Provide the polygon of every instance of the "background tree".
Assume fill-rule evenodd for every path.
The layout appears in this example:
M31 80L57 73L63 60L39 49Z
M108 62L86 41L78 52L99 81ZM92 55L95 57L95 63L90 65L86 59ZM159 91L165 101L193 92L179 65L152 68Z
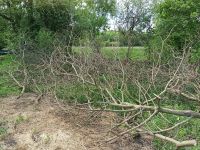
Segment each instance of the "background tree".
M134 44L134 42L137 37L138 33L140 33L148 31L151 27L151 17L149 1L145 0L125 0L123 4L120 4L120 6L118 14L118 27L120 32L127 41L128 50L126 56L127 54L127 59L129 59L131 48Z
M13 0L15 1L7 0L0 0L0 17L3 22L7 24L11 27L11 35L9 40L13 40L13 36L18 41L15 43L24 43L24 41L29 39L30 47L31 53L36 53L32 51L38 48L34 48L33 44L38 45L37 43L39 39L44 39L46 37L41 38L41 36L47 36L46 38L55 39L59 39L59 43L62 42L65 46L68 45L67 51L70 52L73 44L77 39L82 37L87 33L96 44L96 37L100 31L106 28L107 22L107 16L110 14L114 14L115 8L115 0L66 0L61 0L57 1L49 0L45 1L41 0ZM34 51L42 51L40 48ZM20 44L16 44L16 48ZM46 46L46 50L50 49ZM14 43L13 41L9 43ZM9 47L8 45L4 47ZM47 32L46 34L43 32ZM24 37L24 39L21 38Z
M176 53L180 54L184 51L183 50L184 47L188 47L188 50L191 50L192 54L198 56L200 52L199 46L200 46L199 40L200 36L200 2L197 0L175 0L177 1L171 0L165 0L157 5L156 8L156 23L155 21L156 29L156 33L155 37L161 37L161 39L168 39L164 42L168 45L168 48L165 50L168 55L170 54L169 49L173 49ZM159 42L158 45L162 45Z
M0 19L0 34L1 32L0 37L0 49L3 49L6 45L5 35L6 36L7 25L1 17Z
M77 25L76 31L80 33L84 33L91 42L91 45L99 54L100 50L100 42L98 37L100 33L100 31L104 31L108 26L108 16L113 16L115 13L116 0L83 0L80 4L79 6L80 10L76 12L79 14L77 15L79 22L77 22L78 27ZM79 32L82 31L84 32Z

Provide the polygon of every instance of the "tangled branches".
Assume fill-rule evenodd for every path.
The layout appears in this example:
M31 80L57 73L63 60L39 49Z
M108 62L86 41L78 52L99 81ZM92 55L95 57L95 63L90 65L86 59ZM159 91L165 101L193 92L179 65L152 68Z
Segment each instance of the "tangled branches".
M192 118L200 119L200 114L198 111L200 99L200 91L198 67L192 66L188 64L184 53L183 57L174 60L175 64L166 65L156 64L149 62L128 62L118 59L106 59L100 54L93 53L89 55L83 54L70 54L66 55L61 48L57 48L52 54L50 58L43 60L43 63L34 68L38 71L37 76L33 75L29 78L31 83L40 94L44 92L49 93L53 93L55 96L59 86L79 85L83 86L84 91L82 94L88 106L88 109L92 111L109 111L118 113L123 119L112 128L111 132L117 128L123 126L124 130L117 135L108 139L107 142L112 142L126 134L132 133L147 134L165 141L173 143L177 148L189 146L194 146L198 143L195 139L191 139L184 141L179 141L167 134L185 124ZM150 126L151 121L156 117L161 116L165 119L165 114L184 117L183 121L178 121L171 123L171 126L160 128L152 129ZM192 108L188 106L187 109L179 109L173 106L177 103L191 103L195 106ZM182 97L178 101L172 99L178 96Z

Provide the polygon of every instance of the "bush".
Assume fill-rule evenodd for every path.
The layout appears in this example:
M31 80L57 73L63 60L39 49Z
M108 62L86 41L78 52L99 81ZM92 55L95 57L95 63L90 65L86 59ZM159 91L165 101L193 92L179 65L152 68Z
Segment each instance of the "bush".
M198 48L194 49L191 50L192 54L191 55L191 62L196 63L198 63L200 60L200 45Z
M50 31L44 28L42 29L38 32L38 33L36 37L36 41L34 42L36 42L38 51L39 51L44 54L48 55L52 53L53 49L53 45L55 38L54 34Z
M163 41L157 43L157 46L161 45L164 40L165 38L165 45L168 45L167 46L163 51L164 59L166 55L170 56L171 50L171 49L176 52L179 56L182 55L184 50L188 51L192 50L191 53L191 60L196 61L200 58L198 53L200 46L199 40L199 36L198 34L200 30L199 21L199 11L200 5L199 1L195 0L186 0L188 1L180 0L165 0L157 5L156 9L155 9L157 14L156 17L156 28L155 32L156 34L154 38L161 37Z
M151 39L146 49L147 54L150 60L154 61L158 61L159 57L162 63L166 63L171 60L173 60L173 57L176 56L181 56L183 54L183 50L181 51L176 48L176 46L172 45L174 44L170 42L170 38L169 40L164 40L160 38L162 37L158 35L154 35ZM189 54L189 59L190 63L197 63L200 59L200 46L198 45L196 45L196 46L192 48L190 47L184 47L182 48L186 50L185 51Z

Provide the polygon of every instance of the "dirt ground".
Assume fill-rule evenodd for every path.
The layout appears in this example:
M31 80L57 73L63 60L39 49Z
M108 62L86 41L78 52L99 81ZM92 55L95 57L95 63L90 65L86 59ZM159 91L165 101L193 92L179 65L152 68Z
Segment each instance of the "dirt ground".
M87 111L77 109L73 109L69 106L64 105L60 105L56 102L47 97L42 99L41 103L37 106L34 102L37 96L33 94L25 94L21 99L16 99L16 97L0 98L0 129L4 129L7 131L2 135L0 137L0 150L153 150L151 146L151 139L144 137L132 138L128 136L113 143L107 143L104 141L108 138L114 136L108 132L114 124L116 117L113 113L94 113Z

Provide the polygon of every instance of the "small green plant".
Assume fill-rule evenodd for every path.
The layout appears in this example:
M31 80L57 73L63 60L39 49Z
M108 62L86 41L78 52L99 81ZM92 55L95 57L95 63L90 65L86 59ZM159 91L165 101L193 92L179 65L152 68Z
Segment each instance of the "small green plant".
M85 90L85 88L80 84L75 84L73 85L60 85L57 90L56 93L58 97L59 98L63 100L67 100L69 102L76 102L83 103L87 102L87 100L84 94Z
M6 122L0 120L0 140L6 136L8 132L8 128L6 126ZM1 146L0 149L1 150Z
M41 137L44 143L44 144L48 144L49 143L51 139L49 135L47 134L42 134Z
M0 145L0 150L3 150L1 143Z
M22 116L21 114L17 116L15 120L15 124L17 125L22 123L28 120L27 116L23 115Z
M0 127L0 137L6 134L7 134L7 129L4 127Z
M15 83L8 74L7 72L9 72L11 70L15 70L16 65L12 65L14 64L13 61L14 57L12 56L0 56L0 77L1 75L0 80L0 97L5 97L9 95L18 94L20 90L18 86L17 87Z

